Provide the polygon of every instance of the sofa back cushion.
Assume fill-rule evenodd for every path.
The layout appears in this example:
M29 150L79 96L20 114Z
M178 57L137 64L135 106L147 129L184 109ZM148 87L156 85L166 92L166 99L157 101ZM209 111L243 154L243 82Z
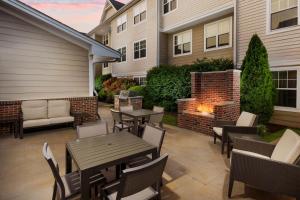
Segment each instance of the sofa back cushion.
M48 118L52 118L63 117L70 116L70 102L67 100L49 100L48 103Z
M287 129L283 135L280 139L275 148L271 156L271 159L278 161L284 162L292 164L296 161L300 154L300 136L291 130Z
M253 126L256 119L256 115L248 112L243 111L237 121L236 126L244 126L249 127Z
M42 119L46 119L47 117L47 100L32 100L28 101L23 101L21 105L21 107L23 114L23 118L25 121L28 120Z

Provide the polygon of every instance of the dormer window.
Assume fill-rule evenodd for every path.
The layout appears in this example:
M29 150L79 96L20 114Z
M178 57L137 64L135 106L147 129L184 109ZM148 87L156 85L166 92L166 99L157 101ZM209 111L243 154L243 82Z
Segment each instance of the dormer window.
M134 24L137 24L145 20L146 20L146 1L143 2L134 8Z
M117 33L119 33L126 30L127 26L127 15L124 15L120 17L117 19Z

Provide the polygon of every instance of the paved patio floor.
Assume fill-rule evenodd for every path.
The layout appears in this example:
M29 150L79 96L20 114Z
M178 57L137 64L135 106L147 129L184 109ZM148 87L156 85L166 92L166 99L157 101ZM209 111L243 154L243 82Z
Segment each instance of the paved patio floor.
M171 200L183 199L188 200L216 200L227 199L228 179L228 159L220 154L220 144L214 145L211 137L202 134L171 126L165 126L167 133L163 146L162 153L169 153L169 158L164 175L164 181L165 185L162 194L162 199ZM23 140L14 139L10 136L0 136L0 200L44 200L51 199L53 182L53 178L49 167L43 158L41 152L43 143L47 141L51 147L57 160L60 165L61 173L65 172L65 143L70 140L75 139L76 135L75 130L71 128L61 128L36 132L27 134ZM244 186L244 184L235 182L234 186L233 199L291 199L289 198L276 196ZM102 119L109 121L111 129L112 125L112 120L110 116L109 107L101 107L99 110Z

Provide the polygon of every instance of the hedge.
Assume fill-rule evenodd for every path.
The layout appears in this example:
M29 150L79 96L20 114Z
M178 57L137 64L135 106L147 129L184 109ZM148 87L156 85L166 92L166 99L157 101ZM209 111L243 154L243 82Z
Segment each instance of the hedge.
M176 100L182 98L189 98L191 95L191 77L190 72L196 72L219 71L223 71L229 69L233 69L233 64L232 60L228 59L204 59L200 60L198 59L194 64L190 65L179 66L169 65L164 65L152 68L147 75L147 83L144 89L144 108L151 108L155 105L164 107L166 111L170 111L172 112L177 111L177 107Z

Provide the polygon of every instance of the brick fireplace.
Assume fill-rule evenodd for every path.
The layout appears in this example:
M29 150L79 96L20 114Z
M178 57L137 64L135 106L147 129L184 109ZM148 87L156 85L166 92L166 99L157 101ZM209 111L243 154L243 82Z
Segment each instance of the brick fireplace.
M240 70L226 70L228 71L205 72L202 73L198 72L191 72L191 89L192 97L188 99L178 99L178 127L184 128L200 132L206 134L212 134L212 128L215 120L235 120L239 117L240 111Z

